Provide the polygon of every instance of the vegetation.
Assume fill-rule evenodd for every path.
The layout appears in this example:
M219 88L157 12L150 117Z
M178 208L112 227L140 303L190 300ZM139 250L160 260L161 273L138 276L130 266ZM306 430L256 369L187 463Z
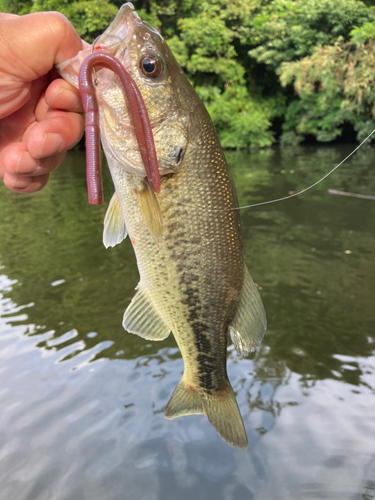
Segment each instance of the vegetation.
M141 16L161 31L211 114L224 148L238 148L252 146L265 147L280 139L282 144L296 144L309 135L327 143L341 136L344 127L351 126L360 141L375 127L375 97L373 80L375 33L375 2L354 0L236 0L138 0L133 3ZM0 10L21 14L43 10L58 10L67 15L84 39L91 41L104 30L113 18L122 0L24 0L0 0Z

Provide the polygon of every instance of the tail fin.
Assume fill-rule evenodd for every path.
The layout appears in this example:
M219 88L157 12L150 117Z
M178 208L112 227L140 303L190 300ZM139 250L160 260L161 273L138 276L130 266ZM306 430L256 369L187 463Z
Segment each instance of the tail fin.
M232 446L241 449L246 449L248 444L246 433L233 390L229 383L226 389L215 394L210 395L199 392L185 384L184 380L181 380L174 392L169 402L165 411L165 418L171 419L186 415L199 414L205 414L214 428L225 441Z

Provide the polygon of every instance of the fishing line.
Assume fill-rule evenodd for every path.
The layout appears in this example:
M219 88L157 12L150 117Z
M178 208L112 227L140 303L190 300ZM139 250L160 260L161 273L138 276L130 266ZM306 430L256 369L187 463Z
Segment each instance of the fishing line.
M230 209L218 210L214 210L217 211L239 210L243 209L274 203L292 198L298 196L316 186L334 172L338 168L347 160L375 133L375 128L352 152L337 165L329 172L319 180L313 184L306 188L296 193L280 198L243 206Z

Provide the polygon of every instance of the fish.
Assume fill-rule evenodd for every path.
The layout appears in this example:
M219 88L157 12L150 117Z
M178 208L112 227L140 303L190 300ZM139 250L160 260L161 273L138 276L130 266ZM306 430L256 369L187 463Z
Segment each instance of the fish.
M91 48L59 66L58 70L65 79L77 87L79 70L87 56L99 50L116 58L136 84L144 100L152 130L160 177L160 191L156 192L149 183L125 97L118 76L105 67L96 67L94 76L100 117L101 140L116 191L109 204L104 223L103 242L106 247L115 246L129 235L136 256L140 279L136 293L124 314L123 327L129 332L150 341L161 341L173 333L184 361L184 372L165 409L166 419L195 414L206 415L213 427L228 444L238 449L246 449L248 444L246 432L233 389L227 376L227 339L229 334L239 356L246 356L260 345L266 330L266 315L258 289L252 279L245 262L239 213L236 192L218 136L207 111L160 33L139 17L131 3L126 3L120 9L112 24L94 43Z

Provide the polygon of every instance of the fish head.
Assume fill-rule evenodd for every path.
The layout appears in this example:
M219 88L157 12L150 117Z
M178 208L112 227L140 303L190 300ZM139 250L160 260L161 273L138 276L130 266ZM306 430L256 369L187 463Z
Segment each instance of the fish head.
M78 54L74 59L61 63L58 67L60 74L78 88L78 73L83 60L90 54L96 51L104 52L115 56L137 84L146 106L153 133L160 175L174 173L180 169L189 139L189 115L183 90L188 82L184 74L160 33L139 17L131 3L126 3L120 9L116 17L104 33L96 39L92 46ZM111 168L122 168L145 177L145 172L138 146L130 114L119 77L107 68L99 68L95 70L96 91L100 115L101 141Z

